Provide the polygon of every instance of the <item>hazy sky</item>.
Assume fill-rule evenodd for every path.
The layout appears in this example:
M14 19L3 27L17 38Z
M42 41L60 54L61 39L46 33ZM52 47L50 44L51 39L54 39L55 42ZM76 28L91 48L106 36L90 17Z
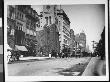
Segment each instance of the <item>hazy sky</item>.
M81 5L75 4L77 5L73 4L75 5L61 5L61 7L66 13L70 20L71 24L70 23L70 28L72 28L74 30L75 34L82 32L82 29L85 33L87 38L87 44L88 44L90 49L92 49L92 42L90 42L94 40L98 42L100 38L100 35L104 27L105 23L105 6L102 4L79 4ZM41 10L42 12L42 8L43 8L40 4L39 6L32 6L38 13L38 15Z

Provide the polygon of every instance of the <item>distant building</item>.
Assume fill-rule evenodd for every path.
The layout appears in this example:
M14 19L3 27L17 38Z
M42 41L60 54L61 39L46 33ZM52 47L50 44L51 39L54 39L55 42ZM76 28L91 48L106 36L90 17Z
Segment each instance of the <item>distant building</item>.
M86 52L90 53L89 45L87 45L85 51Z
M86 49L86 36L84 32L80 33L80 40L79 44L81 48L81 52L85 51Z
M70 45L71 51L75 51L75 37L73 29L70 29L70 36L71 40L70 41Z
M76 46L76 50L80 50L80 52L82 52L86 51L86 36L84 32L79 33L81 34L76 34L75 36Z

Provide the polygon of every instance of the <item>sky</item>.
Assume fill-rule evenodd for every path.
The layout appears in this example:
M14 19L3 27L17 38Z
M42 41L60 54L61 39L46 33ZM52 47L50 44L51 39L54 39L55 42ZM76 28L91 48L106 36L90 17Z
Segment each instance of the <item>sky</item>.
M83 31L85 32L87 41L87 45L89 45L89 49L92 50L93 50L92 48L92 44L94 44L90 41L94 41L93 40L97 42L99 41L101 37L100 36L101 32L102 32L105 25L105 5L103 4L76 4L72 5L61 5L61 7L65 12L69 18L71 23L70 24L70 28L73 29L75 34L81 33ZM38 13L39 15L41 11L42 11L43 7L42 5L41 5L35 5L31 7L36 10Z

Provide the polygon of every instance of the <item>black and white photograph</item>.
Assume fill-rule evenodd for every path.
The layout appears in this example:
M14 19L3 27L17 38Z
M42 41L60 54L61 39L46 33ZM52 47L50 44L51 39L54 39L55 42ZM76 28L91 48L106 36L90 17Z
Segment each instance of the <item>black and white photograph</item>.
M43 2L38 0L34 0L27 2L26 1L28 0L20 1L9 0L4 0L4 35L4 51L5 71L6 81L32 81L46 81L51 80L49 81L55 80L53 81L61 80L65 81L69 80L74 81L75 79L78 80L90 80L89 78L92 78L92 76L96 76L92 80L108 80L108 25L108 1L106 0L96 0L92 1L86 0L75 0L65 1L67 0L57 2L48 0ZM82 77L77 77L80 76Z

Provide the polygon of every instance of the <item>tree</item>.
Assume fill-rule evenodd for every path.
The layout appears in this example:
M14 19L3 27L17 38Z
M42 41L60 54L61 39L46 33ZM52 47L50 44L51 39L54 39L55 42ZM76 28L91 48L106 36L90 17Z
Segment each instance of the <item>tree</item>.
M95 54L99 55L99 57L100 55L102 60L105 56L105 26L101 35L101 39L100 39L98 44L97 45L97 46L95 50Z

